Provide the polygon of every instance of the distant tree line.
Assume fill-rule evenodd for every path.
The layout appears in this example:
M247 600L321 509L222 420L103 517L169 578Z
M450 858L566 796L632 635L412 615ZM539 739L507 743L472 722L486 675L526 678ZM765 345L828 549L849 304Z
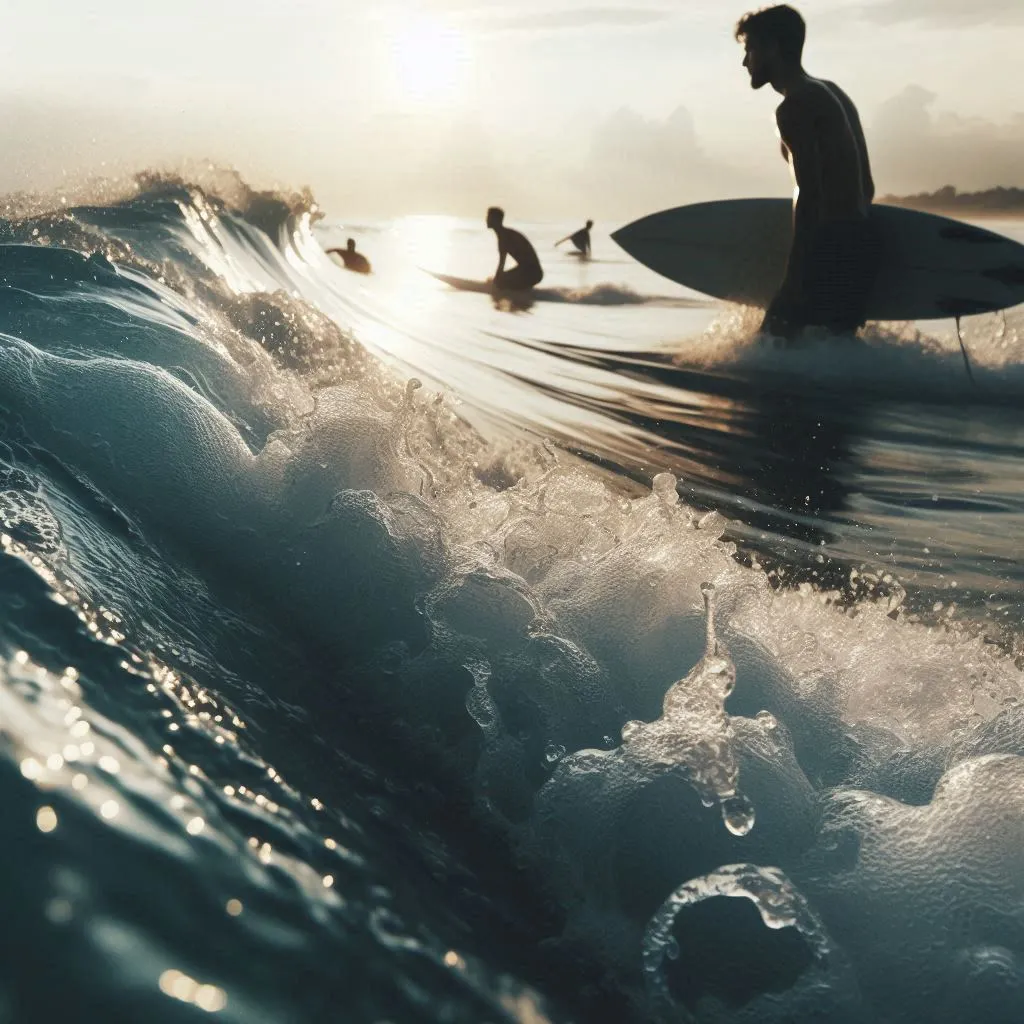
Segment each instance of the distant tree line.
M904 196L884 196L878 201L885 204L908 207L923 210L951 212L980 215L1013 215L1024 216L1024 189L1013 187L998 187L976 192L958 192L953 185L947 185L933 192Z

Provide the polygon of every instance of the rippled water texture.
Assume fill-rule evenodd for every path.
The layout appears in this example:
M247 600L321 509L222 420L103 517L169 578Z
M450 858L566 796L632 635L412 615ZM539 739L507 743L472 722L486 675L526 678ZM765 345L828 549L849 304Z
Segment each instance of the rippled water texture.
M516 311L446 288L419 268L483 278L493 270L493 242L478 225L431 218L359 226L319 218L310 197L257 194L226 174L200 184L152 176L49 204L10 200L0 230L0 793L3 809L0 1021L107 1020L556 1022L1019 1021L1024 1003L1024 717L1021 670L1021 311L964 325L976 384L967 379L952 324L876 325L865 336L777 352L760 346L743 311L716 308L633 265L601 238L585 265L552 248L564 226L527 225L545 260L550 299ZM375 264L371 278L349 274L322 251L352 233Z

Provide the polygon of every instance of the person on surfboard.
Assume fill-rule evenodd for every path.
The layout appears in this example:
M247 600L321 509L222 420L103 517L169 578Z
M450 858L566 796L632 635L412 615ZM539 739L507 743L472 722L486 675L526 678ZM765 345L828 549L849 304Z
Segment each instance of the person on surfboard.
M765 316L760 330L789 339L807 325L822 325L834 332L852 332L864 324L863 311L876 271L877 249L868 214L875 190L865 140L857 110L848 96L834 83L810 77L801 65L806 29L804 19L793 7L783 4L745 14L736 25L735 36L745 47L744 65L755 90L767 84L784 97L775 114L783 156L791 166L796 185L792 241L783 282Z
M591 245L590 230L595 222L588 220L585 226L574 233L561 239L555 243L556 247L567 241L571 241L579 253L589 258L591 251Z
M332 248L325 251L339 255L347 269L358 273L367 274L371 273L371 265L367 258L356 250L356 244L354 239L348 238L346 249Z
M497 238L499 257L497 268L491 283L494 289L508 291L526 291L540 283L543 278L543 273L538 256L533 246L523 234L504 225L504 211L497 207L490 207L487 212L486 223L488 228L494 231ZM504 270L506 260L510 255L517 265L509 270Z

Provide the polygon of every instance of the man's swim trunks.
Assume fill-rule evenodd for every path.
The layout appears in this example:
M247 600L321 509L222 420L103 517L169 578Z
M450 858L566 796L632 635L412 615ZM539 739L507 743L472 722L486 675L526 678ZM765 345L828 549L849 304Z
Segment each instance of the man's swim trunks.
M880 250L876 232L869 219L828 223L816 231L804 269L804 300L790 319L805 325L821 325L835 332L852 332L864 324L867 302L876 277Z
M775 301L767 312L762 329L781 337L792 338L807 326L821 326L834 333L851 333L864 324L866 307L878 270L880 245L874 225L868 219L830 223L822 226L816 231L803 265L802 299L795 303Z
M512 291L527 290L540 283L543 278L543 271L539 266L533 267L520 265L502 273L494 280L494 286L500 289Z

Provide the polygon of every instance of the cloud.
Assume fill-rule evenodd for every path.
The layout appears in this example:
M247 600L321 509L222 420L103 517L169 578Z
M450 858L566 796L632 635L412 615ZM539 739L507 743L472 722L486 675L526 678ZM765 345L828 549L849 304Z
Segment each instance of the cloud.
M912 22L927 22L936 27L972 27L996 23L1024 24L1024 2L1019 0L916 0L884 0L878 3L863 7L862 12L868 20L889 24Z
M348 141L360 159L328 173L306 167L306 178L327 208L385 215L437 211L479 217L488 205L503 205L513 220L591 217L608 226L657 210L692 202L764 192L751 168L716 157L703 146L690 112L681 106L665 118L647 118L625 106L603 118L573 117L541 136L509 134L500 120L466 118L443 127L419 125L415 118L377 120Z
M936 94L918 85L910 85L884 103L879 109L868 134L875 174L880 191L915 192L935 189L950 183L962 190L984 189L997 186L1024 186L1024 113L1015 114L1003 123L980 118L968 118L935 110Z
M748 171L708 154L700 143L692 116L685 107L679 106L664 120L646 118L627 108L621 109L600 122L594 132L587 163L581 174L580 189L589 195L594 203L616 214L633 215L704 199L721 198L748 193L757 183Z
M539 11L532 13L485 15L473 19L472 26L478 31L497 33L506 32L546 32L580 30L600 28L640 28L672 18L672 12L666 9L648 8L602 7Z

